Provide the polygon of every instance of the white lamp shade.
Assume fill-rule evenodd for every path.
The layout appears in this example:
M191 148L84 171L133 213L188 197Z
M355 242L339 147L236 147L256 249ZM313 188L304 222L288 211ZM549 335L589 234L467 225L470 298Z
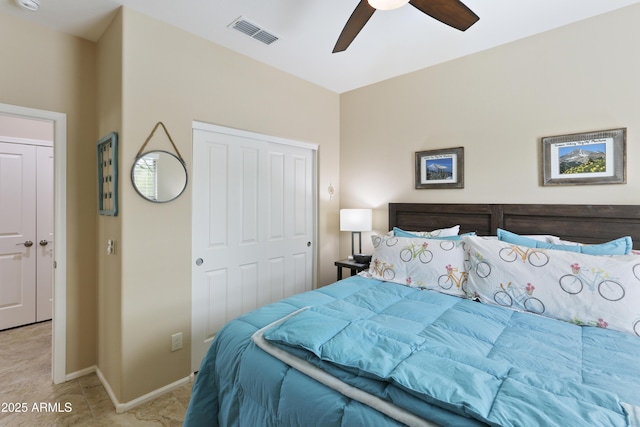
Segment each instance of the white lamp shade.
M374 8L380 10L390 10L398 8L407 4L410 0L368 0L368 3Z
M340 231L372 231L372 209L340 209Z

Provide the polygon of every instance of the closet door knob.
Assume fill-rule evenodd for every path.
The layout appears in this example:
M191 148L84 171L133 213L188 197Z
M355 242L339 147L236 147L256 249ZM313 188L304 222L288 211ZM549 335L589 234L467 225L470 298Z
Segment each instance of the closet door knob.
M41 240L39 243L40 246L47 246L49 242L46 240Z
M33 244L33 242L29 240L28 240L23 243L16 244L19 245L24 245L26 247L31 247Z

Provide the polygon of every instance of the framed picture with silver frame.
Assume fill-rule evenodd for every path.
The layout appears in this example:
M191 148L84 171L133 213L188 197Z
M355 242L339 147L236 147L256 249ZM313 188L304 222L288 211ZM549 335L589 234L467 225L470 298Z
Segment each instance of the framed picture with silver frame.
M431 189L464 188L464 147L457 147L455 148L441 149L415 152L415 189Z
M615 129L547 137L542 137L542 186L566 185L626 184L626 128Z

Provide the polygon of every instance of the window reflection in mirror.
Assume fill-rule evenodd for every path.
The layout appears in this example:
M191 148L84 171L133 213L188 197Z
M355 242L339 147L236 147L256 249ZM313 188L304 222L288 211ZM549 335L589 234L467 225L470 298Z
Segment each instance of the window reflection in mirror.
M187 175L185 165L174 154L163 151L152 151L144 154L137 159L132 168L132 181L135 189L141 196L150 201L157 202L167 202L175 199L183 192L186 187L187 181Z

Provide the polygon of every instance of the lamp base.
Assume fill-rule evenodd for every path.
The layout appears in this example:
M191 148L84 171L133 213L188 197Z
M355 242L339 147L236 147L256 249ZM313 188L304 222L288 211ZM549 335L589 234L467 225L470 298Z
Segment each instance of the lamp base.
M371 262L372 255L360 254L354 254L353 257L354 261L358 263L360 263L367 264Z

